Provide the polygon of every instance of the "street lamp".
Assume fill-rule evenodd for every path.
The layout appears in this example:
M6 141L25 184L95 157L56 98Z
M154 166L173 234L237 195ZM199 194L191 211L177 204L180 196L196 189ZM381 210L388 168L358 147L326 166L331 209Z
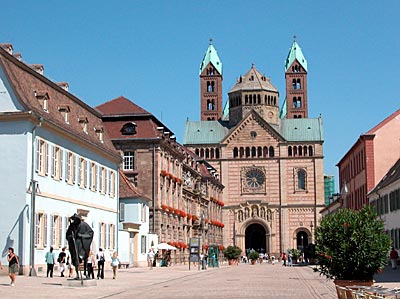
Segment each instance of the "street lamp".
M311 243L313 243L313 230L314 224L313 226L313 221L310 222L311 236Z

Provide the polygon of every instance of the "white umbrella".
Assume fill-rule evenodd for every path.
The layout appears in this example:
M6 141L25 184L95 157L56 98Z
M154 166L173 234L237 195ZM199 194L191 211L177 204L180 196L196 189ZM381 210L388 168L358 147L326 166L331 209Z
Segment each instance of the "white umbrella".
M161 250L165 249L166 250L177 250L177 248L166 243L160 243L160 245L159 243L157 247L160 251L161 248Z

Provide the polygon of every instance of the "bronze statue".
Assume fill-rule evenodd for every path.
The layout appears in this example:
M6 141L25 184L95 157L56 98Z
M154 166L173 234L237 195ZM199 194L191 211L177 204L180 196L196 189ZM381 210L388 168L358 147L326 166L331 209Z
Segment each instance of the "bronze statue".
M82 279L82 276L79 271L79 266L82 262L87 260L89 254L90 248L94 233L90 226L85 222L83 222L81 216L76 213L68 219L70 223L66 233L66 238L68 242L70 254L71 254L71 264L75 267L76 273L76 279Z

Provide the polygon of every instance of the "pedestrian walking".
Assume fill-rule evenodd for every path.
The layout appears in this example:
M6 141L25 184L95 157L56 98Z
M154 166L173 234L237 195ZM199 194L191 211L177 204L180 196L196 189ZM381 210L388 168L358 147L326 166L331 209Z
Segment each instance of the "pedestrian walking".
M105 256L103 250L102 252L102 248L99 248L99 251L96 256L98 270L97 275L97 279L104 279L104 270Z
M283 266L287 267L285 266L287 266L286 261L287 261L287 257L285 252L282 253Z
M111 259L111 264L113 271L113 279L116 279L118 266L120 262L119 261L118 257L118 253L115 251L112 256Z
M153 264L155 256L155 254L153 248L150 248L147 254L147 259L148 265L150 269L153 269Z
M66 252L65 254L66 247L63 247L61 252L59 253L57 261L59 262L59 264L61 275L59 276L64 277L65 266L66 260Z
M46 253L45 257L45 261L47 265L47 277L49 277L49 273L51 278L53 277L53 272L55 261L55 253L53 252L53 248L51 245L49 252Z
M94 274L95 260L94 255L92 250L90 250L89 253L89 255L87 259L87 276L85 277L90 278L94 279Z
M7 257L7 258L9 265L9 276L11 280L11 281L10 285L13 286L15 285L16 275L15 273L18 273L19 269L19 260L18 256L14 253L14 248L10 247L8 249L9 253Z
M397 269L397 261L399 256L397 251L396 251L393 246L390 252L390 257L392 268L393 270Z
M291 267L292 265L292 255L290 252L288 255L288 266Z

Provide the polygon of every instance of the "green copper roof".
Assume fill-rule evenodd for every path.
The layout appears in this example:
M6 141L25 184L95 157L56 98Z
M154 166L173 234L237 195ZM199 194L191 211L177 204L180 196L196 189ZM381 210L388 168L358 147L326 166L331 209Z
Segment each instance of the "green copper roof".
M281 120L281 132L284 137L287 141L323 141L324 139L322 118L320 117L318 118L304 118L290 119L286 118Z
M217 121L187 121L186 124L183 142L184 145L191 144L215 144L220 142L228 133L228 129L224 127Z
M296 40L294 40L289 52L288 56L285 63L285 72L290 67L295 60L296 60L302 65L306 72L307 70L308 72L307 66L307 62L304 56L300 47L297 43Z
M229 109L230 111L229 99L228 99L224 107L223 111L222 120L228 120L229 118Z
M212 44L212 40L210 40L210 44L205 54L201 64L200 67L199 76L207 66L210 62L214 66L221 76L222 74L222 63L219 58L217 52L213 46Z
M287 114L287 100L285 97L285 99L282 106L280 111L279 118L282 119L286 118Z

